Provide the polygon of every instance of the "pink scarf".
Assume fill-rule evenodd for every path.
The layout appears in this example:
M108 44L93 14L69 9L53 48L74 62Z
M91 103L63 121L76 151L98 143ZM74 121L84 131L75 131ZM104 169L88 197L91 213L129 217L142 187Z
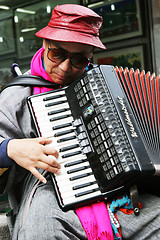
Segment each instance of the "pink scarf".
M106 205L104 202L97 202L99 203L94 203L75 209L75 211L79 218L89 240L112 240L114 239L111 226L110 219ZM53 81L44 69L42 63L42 59L44 52L44 48L42 47L33 57L32 61L31 62L31 74L33 75L40 76L47 80L48 81ZM43 87L34 87L34 94L36 94L52 90L52 89L47 88Z
M44 69L42 62L42 58L44 54L44 49L43 47L39 49L33 57L31 61L31 75L40 76L47 80L48 81L53 82L53 81L50 77L46 72ZM54 90L49 88L43 87L34 87L34 94L37 94L45 92L52 90Z

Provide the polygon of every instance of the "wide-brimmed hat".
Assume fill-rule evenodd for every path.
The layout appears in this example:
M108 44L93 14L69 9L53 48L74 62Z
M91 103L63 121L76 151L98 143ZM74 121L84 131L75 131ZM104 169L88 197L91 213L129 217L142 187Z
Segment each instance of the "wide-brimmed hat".
M41 38L53 40L58 41L81 43L93 46L102 49L106 49L106 48L103 44L99 38L99 29L101 28L102 22L102 17L101 17L89 8L80 5L72 4L65 4L63 5L58 5L53 9L51 19L48 24L49 25L45 27L36 33L36 36Z

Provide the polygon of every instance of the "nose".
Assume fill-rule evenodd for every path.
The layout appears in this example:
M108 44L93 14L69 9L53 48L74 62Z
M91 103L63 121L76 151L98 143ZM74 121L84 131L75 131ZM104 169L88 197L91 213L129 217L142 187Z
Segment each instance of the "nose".
M59 64L59 68L64 71L67 71L71 69L72 67L70 63L70 59L68 58Z

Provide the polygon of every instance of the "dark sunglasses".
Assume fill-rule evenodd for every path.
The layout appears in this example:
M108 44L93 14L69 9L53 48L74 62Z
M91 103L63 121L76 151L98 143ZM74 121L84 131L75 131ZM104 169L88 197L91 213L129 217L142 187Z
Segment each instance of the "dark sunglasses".
M71 53L59 48L49 48L48 46L48 50L47 55L48 59L52 61L52 62L59 63L63 62L64 61L69 58L70 62L70 64L74 67L78 69L81 69L87 67L88 64L89 66L90 60L90 59L84 56L77 53Z

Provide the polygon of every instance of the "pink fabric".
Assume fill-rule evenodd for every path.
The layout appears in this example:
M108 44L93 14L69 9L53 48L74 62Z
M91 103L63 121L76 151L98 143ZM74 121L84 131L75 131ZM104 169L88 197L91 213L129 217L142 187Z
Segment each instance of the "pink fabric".
M54 82L53 81L50 77L46 72L43 67L42 62L42 58L44 53L44 49L43 47L39 49L33 57L31 63L31 74L36 76L40 76L47 80L48 81ZM34 87L34 94L36 94L46 92L52 90L54 90L49 88L43 87Z
M76 213L80 220L88 238L88 240L112 240L114 239L111 225L107 207L105 203L103 202L99 202L97 203L93 203L89 205L75 209Z
M99 202L97 203L93 203L86 206L83 206L79 208L75 209L75 211L80 220L88 238L88 240L112 240L114 239L111 225L107 207L105 203L103 202ZM44 52L44 48L42 47L33 57L32 61L31 62L31 74L33 75L40 76L44 78L48 81L53 81L45 71L42 65L42 59ZM36 94L48 91L52 90L51 89L43 87L34 87L34 93Z

